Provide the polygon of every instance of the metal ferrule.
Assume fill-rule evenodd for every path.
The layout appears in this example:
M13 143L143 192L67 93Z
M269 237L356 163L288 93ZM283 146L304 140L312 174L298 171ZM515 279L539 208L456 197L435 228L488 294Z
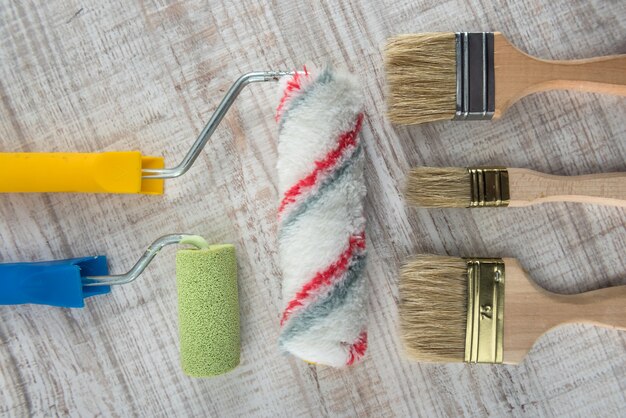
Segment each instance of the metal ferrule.
M503 357L504 303L505 268L504 261L500 259L476 258L466 258L468 282L467 313L465 352L464 361L470 363L502 363Z
M490 32L471 33L465 32L456 32L456 111L454 120L487 120L493 117L495 109L494 33Z
M504 207L509 205L510 197L508 172L506 168L502 167L480 167L478 168L467 168L470 178L471 198L469 207Z

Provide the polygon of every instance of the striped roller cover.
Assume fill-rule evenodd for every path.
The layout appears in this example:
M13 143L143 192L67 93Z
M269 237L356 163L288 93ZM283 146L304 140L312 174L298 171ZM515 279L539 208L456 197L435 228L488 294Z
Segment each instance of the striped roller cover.
M283 80L281 97L276 118L279 125L278 160L277 165L281 200L278 208L279 226L279 254L283 277L282 289L284 308L281 319L281 333L279 343L281 348L309 362L339 367L352 364L363 356L367 347L367 285L363 274L365 263L365 220L363 210L363 201L366 191L363 175L364 151L359 132L363 122L363 102L359 85L352 75L327 69L316 73L305 71Z

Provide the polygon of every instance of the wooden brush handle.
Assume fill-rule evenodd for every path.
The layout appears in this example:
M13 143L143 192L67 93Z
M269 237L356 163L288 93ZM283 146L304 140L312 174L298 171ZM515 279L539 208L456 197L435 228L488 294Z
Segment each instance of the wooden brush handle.
M514 168L508 168L509 178L510 200L510 207L519 207L546 202L572 202L587 203L622 207L626 207L626 173L610 173L575 176L560 176L550 175L526 169Z
M566 61L545 60L533 57L519 50L503 37L500 33L495 33L494 38L494 54L496 97L496 117L516 101L529 94L537 92L558 89L564 89L626 96L626 55L617 55L585 59Z
M588 323L608 328L626 330L626 286L611 287L573 295L563 295L550 292L537 285L534 281L523 269L517 260L512 258L505 258L504 337L504 363L515 364L520 363L539 337L547 331L562 324L573 323Z
M589 323L608 328L613 328L622 330L626 330L626 285L596 290L574 295L558 295L558 297L554 298L556 307L559 312L560 323Z

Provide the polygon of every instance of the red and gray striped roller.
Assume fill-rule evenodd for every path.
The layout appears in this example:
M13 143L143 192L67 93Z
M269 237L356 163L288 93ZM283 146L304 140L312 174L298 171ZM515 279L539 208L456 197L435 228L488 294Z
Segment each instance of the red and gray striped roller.
M352 364L363 356L367 347L367 284L364 276L365 256L365 222L363 203L366 192L363 174L364 148L359 134L363 121L363 100L358 82L352 75L327 68L316 73L304 71L282 81L283 94L278 107L276 117L279 125L278 160L277 165L281 200L279 206L279 254L283 277L283 293L284 309L281 320L280 347L308 362L339 367Z

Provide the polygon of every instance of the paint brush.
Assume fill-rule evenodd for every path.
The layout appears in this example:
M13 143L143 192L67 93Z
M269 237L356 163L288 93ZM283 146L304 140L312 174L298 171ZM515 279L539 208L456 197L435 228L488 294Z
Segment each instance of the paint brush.
M564 89L626 96L626 54L567 61L544 60L530 56L514 46L499 32L470 33L466 32L428 33L400 35L389 40L385 50L386 74L388 85L388 114L391 121L400 124L415 124L439 120L480 120L498 118L513 104L526 95L547 90Z
M559 176L546 174L527 169L492 167L462 168L450 167L415 167L408 173L405 194L408 202L414 206L433 208L460 207L520 207L549 202L573 202L613 206L626 207L626 173L611 173L571 176Z
M463 258L443 256L421 255L402 266L400 283L400 319L402 336L408 356L418 361L442 362L498 363L515 364L520 363L540 336L552 328L569 323L587 323L608 328L626 330L626 286L618 286L572 295L561 295L546 291L534 282L515 259Z

